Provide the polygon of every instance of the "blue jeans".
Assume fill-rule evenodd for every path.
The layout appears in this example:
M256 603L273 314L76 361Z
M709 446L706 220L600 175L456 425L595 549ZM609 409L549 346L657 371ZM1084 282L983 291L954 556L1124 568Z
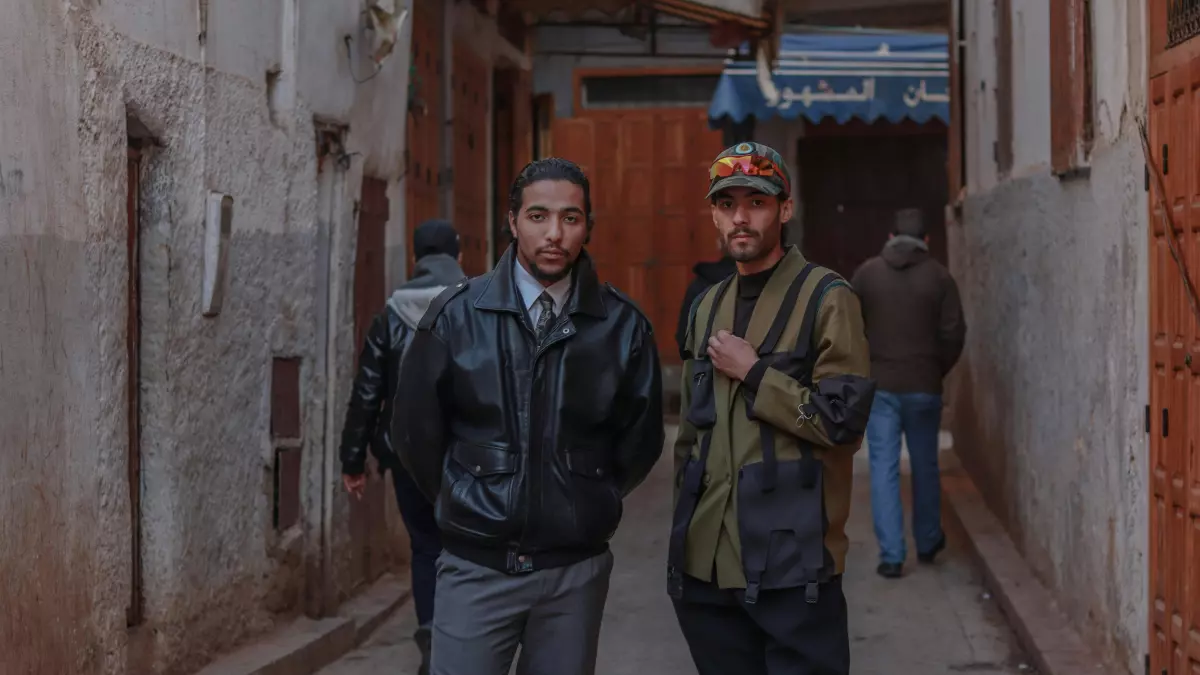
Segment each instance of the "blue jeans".
M879 390L875 395L867 429L869 452L872 512L875 532L880 548L880 561L884 563L903 563L907 557L900 483L901 436L906 436L910 458L913 499L913 535L918 553L930 553L944 537L940 515L940 477L938 461L938 440L942 408L942 397L937 394L911 393L895 393Z

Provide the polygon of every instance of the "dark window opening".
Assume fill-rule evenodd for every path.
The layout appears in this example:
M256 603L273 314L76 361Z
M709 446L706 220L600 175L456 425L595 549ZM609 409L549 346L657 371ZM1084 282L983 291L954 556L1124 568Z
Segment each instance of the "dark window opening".
M272 362L271 399L271 434L273 438L297 439L301 437L300 372L300 359L275 357Z
M708 106L720 78L720 74L701 74L697 75L654 75L585 77L582 81L582 103L584 108L688 107Z

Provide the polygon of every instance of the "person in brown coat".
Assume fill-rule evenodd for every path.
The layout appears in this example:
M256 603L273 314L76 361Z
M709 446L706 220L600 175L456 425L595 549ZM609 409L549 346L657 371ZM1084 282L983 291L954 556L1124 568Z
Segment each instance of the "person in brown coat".
M887 578L901 577L906 551L900 488L901 434L907 439L911 464L913 495L913 534L920 562L931 563L946 544L940 517L940 479L938 463L938 439L942 410L942 381L962 353L966 329L957 285L947 269L929 254L927 234L920 210L908 208L897 212L894 229L880 255L862 264L850 281L860 299L871 357L871 372L878 385L867 428L874 528L880 548L879 574Z

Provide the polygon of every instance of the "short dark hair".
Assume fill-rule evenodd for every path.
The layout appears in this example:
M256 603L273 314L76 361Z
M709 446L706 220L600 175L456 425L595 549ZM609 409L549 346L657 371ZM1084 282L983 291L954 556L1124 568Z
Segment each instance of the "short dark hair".
M924 222L923 213L919 208L904 208L896 211L893 229L893 234L900 236L907 236L922 239L926 237L927 233Z
M566 181L581 187L584 195L584 209L589 231L593 223L593 217L590 196L590 184L583 170L572 161L555 157L532 161L524 167L513 182L509 194L509 208L514 217L520 212L523 204L523 192L525 188L535 183L548 180L557 180Z

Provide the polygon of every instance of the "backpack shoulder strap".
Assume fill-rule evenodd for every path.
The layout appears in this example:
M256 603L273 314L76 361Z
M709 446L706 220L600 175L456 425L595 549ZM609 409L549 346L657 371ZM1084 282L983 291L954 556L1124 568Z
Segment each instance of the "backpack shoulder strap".
M699 309L703 301L711 292L715 295L706 320L706 327L702 339L699 343L702 351L698 354L693 354L693 358L707 358L702 345L706 345L711 337L716 315L721 302L733 280L735 275L731 275L720 282L713 288L707 289L696 298L692 305L689 315L689 331L693 330Z
M835 283L844 283L841 276L831 271L826 271L825 275L819 280L809 299L794 349L795 353L807 356L812 347L816 318L826 291Z
M758 350L760 356L770 354L774 351L785 328L793 313L792 309L795 305L800 292L812 271L816 266L812 263L807 263L797 276L793 279L787 290L782 303L771 325Z

